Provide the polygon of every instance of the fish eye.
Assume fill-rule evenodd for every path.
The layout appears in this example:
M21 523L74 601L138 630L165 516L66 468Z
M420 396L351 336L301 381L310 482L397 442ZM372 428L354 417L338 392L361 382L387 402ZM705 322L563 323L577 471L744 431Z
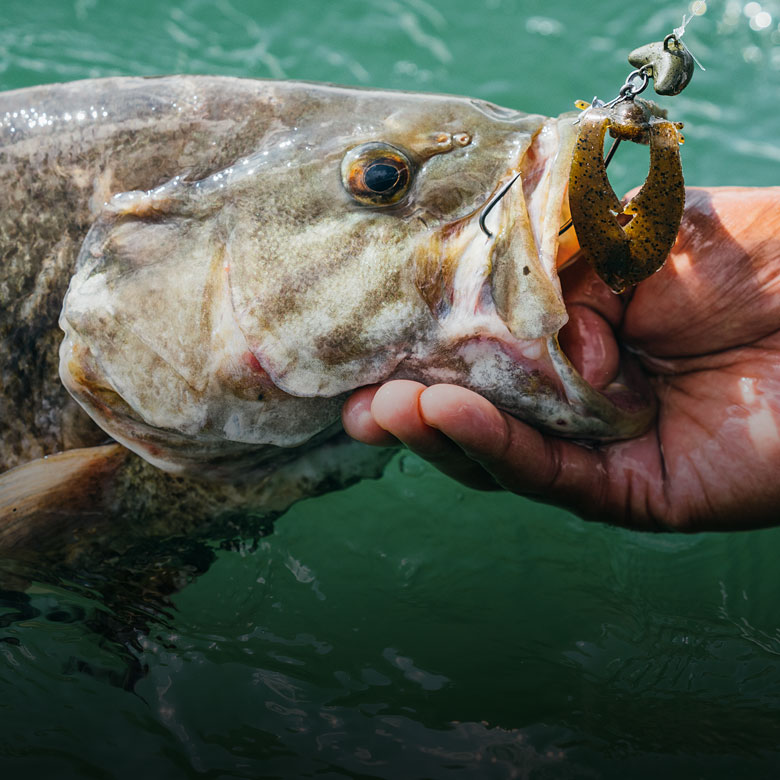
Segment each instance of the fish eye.
M349 194L361 204L372 206L387 206L399 202L409 190L412 176L412 165L408 157L399 149L389 144L376 142L361 145L349 151L342 161L341 172L343 185Z

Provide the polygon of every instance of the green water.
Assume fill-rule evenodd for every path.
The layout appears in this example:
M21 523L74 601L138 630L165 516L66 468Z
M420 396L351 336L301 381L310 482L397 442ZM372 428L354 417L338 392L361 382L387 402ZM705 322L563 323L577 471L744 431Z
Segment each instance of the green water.
M103 778L256 777L393 778L776 777L780 761L780 531L688 537L650 537L581 522L567 514L507 495L481 494L458 487L409 454L395 459L383 479L297 505L278 522L273 535L233 550L197 551L194 569L207 571L174 598L175 609L149 615L140 599L132 616L98 596L105 584L40 576L26 599L6 595L0 606L0 762L1 777ZM0 0L0 88L107 75L197 72L326 80L343 83L470 94L510 106L553 114L569 109L574 98L612 97L627 72L625 53L677 26L685 7L677 2L522 2L518 0L349 0L118 2L104 0ZM689 184L777 184L780 153L777 137L780 72L780 1L763 2L772 24L753 31L740 2L715 2L686 32L686 42L707 68L670 107L687 125L683 160ZM620 154L612 170L619 189L641 182L642 155ZM122 632L141 617L148 630Z

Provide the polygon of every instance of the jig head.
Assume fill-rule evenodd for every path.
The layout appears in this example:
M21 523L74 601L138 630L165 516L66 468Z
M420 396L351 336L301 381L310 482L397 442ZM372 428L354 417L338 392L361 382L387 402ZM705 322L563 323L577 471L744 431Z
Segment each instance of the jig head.
M631 52L628 58L629 63L636 68L650 67L649 74L653 79L656 94L672 96L679 94L691 80L694 69L694 58L682 42L674 33L669 33L662 42L654 42L638 48Z

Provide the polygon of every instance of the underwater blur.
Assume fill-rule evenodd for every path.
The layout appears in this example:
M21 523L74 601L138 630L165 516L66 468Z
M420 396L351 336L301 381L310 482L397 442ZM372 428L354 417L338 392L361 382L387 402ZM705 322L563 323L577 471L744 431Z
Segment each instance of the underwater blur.
M271 526L250 522L222 540L176 539L148 550L141 545L97 572L0 560L0 771L3 777L148 778L536 778L775 777L780 769L780 655L780 530L685 537L644 535L583 522L561 511L505 494L483 494L458 486L409 453L400 453L381 479L299 503ZM658 100L685 126L684 173L689 185L778 185L777 98L780 81L780 0L645 3L520 0L295 0L279 4L263 0L4 0L0 7L0 89L102 76L195 73L294 79L470 95L517 109L553 115L572 109L574 99L613 98L629 70L627 54L641 44L661 39L697 6L684 40L704 67L681 96ZM609 170L618 193L642 182L647 169L647 150L624 144ZM179 577L167 598L149 580L165 581L173 570Z

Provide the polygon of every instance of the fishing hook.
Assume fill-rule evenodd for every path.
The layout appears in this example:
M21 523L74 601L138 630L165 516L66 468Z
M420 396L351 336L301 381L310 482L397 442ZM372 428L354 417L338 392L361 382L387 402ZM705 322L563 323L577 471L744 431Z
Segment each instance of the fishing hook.
M488 238L492 238L493 235L486 226L485 221L490 212L495 206L507 193L512 186L522 174L518 173L489 201L489 202L483 210L478 222L481 229Z
M492 238L493 234L490 232L485 223L487 217L492 210L497 204L507 193L520 176L518 172L488 203L483 210L478 221L479 226L488 238ZM620 143L621 139L615 138L605 158L604 166L607 167L612 159ZM573 225L570 219L559 231L559 236L561 235Z

